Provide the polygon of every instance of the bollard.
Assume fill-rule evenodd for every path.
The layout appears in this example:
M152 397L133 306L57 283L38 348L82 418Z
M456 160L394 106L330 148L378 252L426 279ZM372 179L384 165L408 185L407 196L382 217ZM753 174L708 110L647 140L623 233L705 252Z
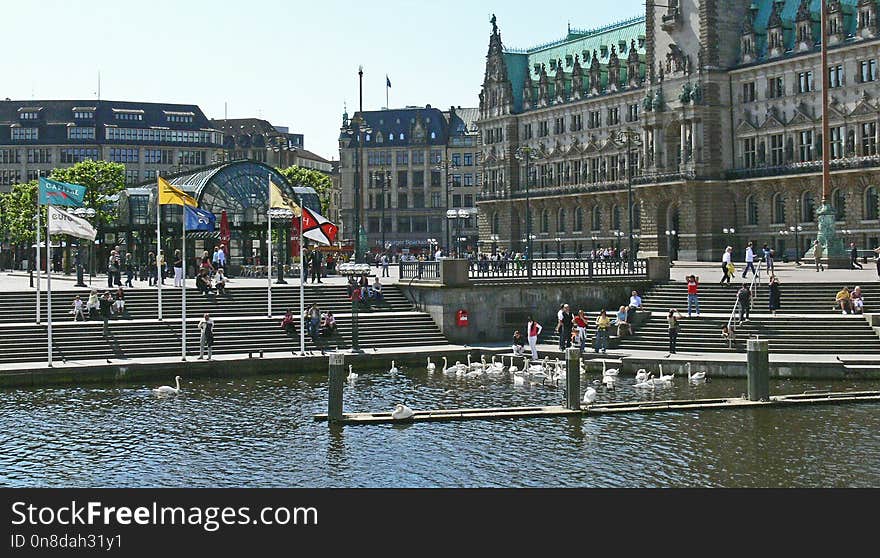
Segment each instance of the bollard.
M328 410L328 418L331 423L343 421L343 390L345 378L345 363L343 354L331 354L329 357L329 387Z
M566 378L566 400L565 405L568 410L581 410L580 379L580 364L581 356L579 348L570 348L566 350L566 363L567 367Z
M768 401L770 397L769 388L769 340L749 339L747 343L748 353L748 397L750 401Z

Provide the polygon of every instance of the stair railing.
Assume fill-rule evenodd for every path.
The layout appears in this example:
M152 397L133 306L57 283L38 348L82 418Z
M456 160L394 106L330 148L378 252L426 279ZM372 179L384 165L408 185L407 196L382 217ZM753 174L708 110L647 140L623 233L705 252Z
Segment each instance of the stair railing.
M751 295L749 303L749 311L753 310L758 291L761 284L762 272L767 262L760 260L757 265L755 273L749 288ZM736 333L735 335L736 325L735 327L736 316L739 309L739 299L737 295L727 326L728 328L728 349L734 349Z

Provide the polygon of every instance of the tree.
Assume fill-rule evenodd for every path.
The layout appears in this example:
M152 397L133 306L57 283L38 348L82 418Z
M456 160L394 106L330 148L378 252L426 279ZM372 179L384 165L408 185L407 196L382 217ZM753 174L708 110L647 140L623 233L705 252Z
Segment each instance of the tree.
M86 160L71 167L54 169L50 176L54 180L81 185L87 188L84 200L84 207L93 208L97 213L94 225L114 223L117 219L117 204L112 198L121 192L125 187L125 168L124 164L101 161Z
M321 204L321 213L328 216L332 190L332 181L326 174L319 171L294 165L288 168L278 170L292 185L299 187L310 187L315 189L319 197Z
M8 237L9 241L16 244L24 243L30 245L36 241L36 225L34 218L37 205L38 185L37 180L13 185L10 192L2 195L2 202L3 219L2 224L4 236ZM45 226L46 213L45 208L41 208L41 223Z

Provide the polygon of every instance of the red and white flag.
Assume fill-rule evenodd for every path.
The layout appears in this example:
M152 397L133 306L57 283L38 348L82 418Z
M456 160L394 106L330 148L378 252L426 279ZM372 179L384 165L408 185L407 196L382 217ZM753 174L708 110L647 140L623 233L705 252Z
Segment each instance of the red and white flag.
M306 207L302 207L302 235L303 237L324 245L332 245L336 240L338 233L338 227L319 214L310 210Z

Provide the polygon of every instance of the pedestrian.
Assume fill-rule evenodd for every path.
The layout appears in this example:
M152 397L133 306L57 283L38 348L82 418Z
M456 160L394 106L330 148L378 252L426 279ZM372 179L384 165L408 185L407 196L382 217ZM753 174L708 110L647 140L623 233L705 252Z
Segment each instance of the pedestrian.
M771 315L775 317L777 312L781 307L780 289L778 277L774 275L770 278L768 299L769 301L769 308Z
M296 329L295 318L292 311L289 308L282 320L281 325L281 329L284 330L286 334L292 336L296 334Z
M814 251L814 255L816 270L818 272L825 270L822 260L824 253L824 249L822 244L818 240L815 240L813 245Z
M161 285L164 285L164 281L166 277L166 263L164 253L160 251L158 258L157 271Z
M331 337L337 333L337 322L335 317L332 312L328 311L326 315L325 314L322 321L321 330L321 335L325 337Z
M207 350L207 360L212 360L212 353L214 337L214 323L209 314L207 312L198 325L200 332L200 348L198 360L203 360L205 351Z
M517 330L514 332L512 342L512 348L514 356L524 356L524 340L521 332Z
M597 330L595 340L595 346L594 348L596 353L602 352L607 354L607 349L609 330L612 321L609 318L605 309L603 309L596 320L596 324Z
M755 257L754 246L753 242L749 242L746 250L745 257L746 267L743 273L742 277L746 278L747 276L750 269L753 275L758 275L754 265Z
M526 331L528 332L528 341L531 351L531 356L533 361L537 361L539 356L537 349L537 343L538 337L544 328L538 322L534 320L532 316L528 316Z
M311 270L311 281L313 284L317 281L318 284L322 283L322 279L321 268L322 260L321 253L316 249L312 250L310 266Z
M98 317L100 308L99 298L97 290L92 290L87 301L86 308L86 312L88 313L88 317L91 318Z
M309 329L309 335L314 340L318 340L320 322L322 315L317 303L314 303L307 311L306 319Z
M114 258L114 286L118 287L122 286L121 277L123 262L120 248L117 245L114 250L115 257Z
M739 308L739 325L740 325L749 320L751 305L751 292L747 283L743 283L742 287L737 293L737 301Z
M180 250L175 250L174 255L173 263L174 275L174 287L184 287L183 268L183 262Z
M112 288L114 285L115 274L117 269L116 262L116 255L115 251L111 250L108 260L107 270L107 274L108 288Z
M565 351L571 344L571 338L573 319L569 304L564 304L559 314L559 321L555 332L559 334L559 347L560 351Z
M583 355L585 351L587 340L588 321L583 310L579 310L577 316L574 317L573 323L576 330L577 339L579 344L580 351Z
M379 277L375 277L373 285L369 288L369 295L371 299L375 302L380 303L384 301L383 292L383 288L381 283Z
M156 259L154 252L149 252L147 260L148 282L148 286L156 286L158 281L158 271Z
M677 344L677 338L679 333L681 316L676 309L670 309L667 319L669 336L669 350L670 354L676 354Z
M628 319L629 312L627 306L621 306L616 315L613 325L617 326L617 335L620 339L626 335L632 335L633 333L631 326Z
M103 322L103 335L106 339L109 335L109 320L111 316L113 302L109 291L107 291L99 301L99 312Z
M722 261L722 271L723 275L720 284L723 286L730 286L732 272L731 274L730 269L732 266L732 256L733 248L728 246L725 250L723 254Z
M642 298L637 291L633 290L631 294L629 305L628 316L628 323L632 324L636 323L635 322L636 313L641 309L643 303Z
M389 259L387 253L383 254L381 259L382 273L382 277L390 277L389 264Z
M225 296L225 292L227 280L224 273L224 269L222 267L218 269L214 279L214 286L216 289L218 294Z
M73 309L72 313L74 316L74 321L79 321L79 318L82 318L82 321L86 321L83 310L84 304L79 295L77 295L73 302Z
M129 288L133 288L132 280L133 280L135 273L135 268L132 253L128 252L125 257L125 264L124 264L126 275L126 281L125 286Z
M856 286L851 294L851 302L853 314L863 314L864 302L862 291L860 286Z
M855 243L851 243L850 247L851 261L851 269L853 270L857 268L860 270L864 269L862 265L858 261L858 251L857 247Z
M837 293L835 300L836 305L838 305L841 310L843 315L851 314L853 309L851 295L848 289L845 286L842 290Z
M124 313L125 305L125 295L122 286L118 287L113 305L113 311L115 315L120 316Z
M74 263L76 271L77 277L77 282L75 286L84 288L86 286L84 282L84 269L82 259L82 255L79 249L77 249L74 254Z
M700 307L698 294L699 284L699 277L692 275L687 277L688 307L688 317L692 317L692 309L696 310L696 316L700 317Z
M774 271L774 251L765 243L762 248L763 257L768 271L771 275Z

